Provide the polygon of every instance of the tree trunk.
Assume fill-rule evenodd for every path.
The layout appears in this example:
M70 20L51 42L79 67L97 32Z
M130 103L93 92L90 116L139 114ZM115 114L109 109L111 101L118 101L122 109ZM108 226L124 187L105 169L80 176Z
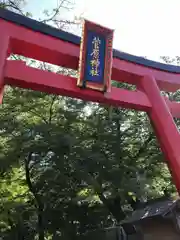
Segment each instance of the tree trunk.
M38 228L39 240L44 240L45 238L44 232L43 221L43 208L39 207L38 212Z
M28 186L30 191L33 195L36 202L37 213L38 221L37 225L38 233L38 239L41 240L45 240L44 228L43 219L44 204L42 202L31 181L30 175L29 164L29 163L31 160L32 153L29 153L28 158L24 160L25 164L26 180Z

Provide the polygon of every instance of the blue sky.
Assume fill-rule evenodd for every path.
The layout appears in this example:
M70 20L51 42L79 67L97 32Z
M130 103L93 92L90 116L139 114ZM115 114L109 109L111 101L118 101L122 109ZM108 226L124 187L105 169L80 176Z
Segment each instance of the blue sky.
M83 13L83 16L88 19L111 28L115 30L114 39L114 46L115 48L135 55L146 56L151 59L157 60L160 56L164 55L172 57L175 56L180 56L180 35L179 31L180 17L180 0L112 0L108 1L102 0L73 0L74 4L74 10L69 12L63 11L62 14L65 18L71 19ZM43 9L51 9L57 6L58 0L28 0L29 4L26 6L26 10L30 11L36 19L42 16Z
M47 9L51 10L57 6L58 2L57 0L41 0L43 1L37 0L26 0L27 3L25 7L25 10L30 12L34 15L32 16L37 19L43 17L43 11L45 10L49 10Z

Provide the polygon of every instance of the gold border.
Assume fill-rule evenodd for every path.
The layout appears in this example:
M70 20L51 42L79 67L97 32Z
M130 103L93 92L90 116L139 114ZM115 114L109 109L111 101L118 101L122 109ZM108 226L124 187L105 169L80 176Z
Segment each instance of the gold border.
M82 34L80 46L79 67L78 71L77 86L82 87L83 87L85 68L85 61L86 53L85 53L87 46L86 47L87 38L87 34L88 30L93 30L98 33L102 34L103 30L105 30L105 41L106 39L105 48L105 56L104 77L103 82L102 84L96 83L91 83L90 81L86 81L85 88L93 89L94 90L110 92L111 90L111 84L112 64L113 58L112 54L113 50L112 48L113 36L114 30L111 30L106 28L84 19L83 22L82 30ZM101 30L98 32L99 28Z

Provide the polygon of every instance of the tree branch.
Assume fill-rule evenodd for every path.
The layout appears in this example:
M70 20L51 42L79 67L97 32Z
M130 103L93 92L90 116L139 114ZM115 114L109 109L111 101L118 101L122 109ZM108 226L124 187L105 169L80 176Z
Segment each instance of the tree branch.
M59 5L54 12L54 14L50 17L39 22L46 23L53 20L54 22L54 18L59 14L61 8L70 9L62 5L66 2L69 3L71 3L69 1L65 0L61 0L60 4Z
M5 4L6 9L7 8L11 8L18 11L20 14L25 16L25 15L16 2L14 1L9 0L9 3Z
M31 110L28 111L30 112L38 117L40 117L47 125L49 123L44 117L35 111Z
M49 114L49 122L48 120L49 124L51 124L53 113L53 107L54 103L57 98L57 97L55 94L52 99L52 101L50 105Z

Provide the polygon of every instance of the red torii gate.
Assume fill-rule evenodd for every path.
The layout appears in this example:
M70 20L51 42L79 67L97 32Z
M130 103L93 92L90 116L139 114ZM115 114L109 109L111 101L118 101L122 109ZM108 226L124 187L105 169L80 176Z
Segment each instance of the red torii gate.
M80 40L77 36L58 30L46 25L3 9L0 9L0 79L1 103L3 96L3 90L5 85L21 87L45 92L73 97L85 100L144 111L148 113L156 133L163 152L166 158L173 178L178 191L180 194L180 135L172 117L180 117L180 107L179 103L169 101L169 99L162 97L160 90L175 92L180 87L180 67L158 63L114 50L113 54L112 79L117 81L124 82L136 85L137 91L130 91L123 89L112 87L110 92L100 92L88 89L80 89L77 85L77 81L75 78L41 70L29 67L22 61L11 61L6 58L11 54L17 54L38 60L73 69L78 69L78 64L80 52Z

